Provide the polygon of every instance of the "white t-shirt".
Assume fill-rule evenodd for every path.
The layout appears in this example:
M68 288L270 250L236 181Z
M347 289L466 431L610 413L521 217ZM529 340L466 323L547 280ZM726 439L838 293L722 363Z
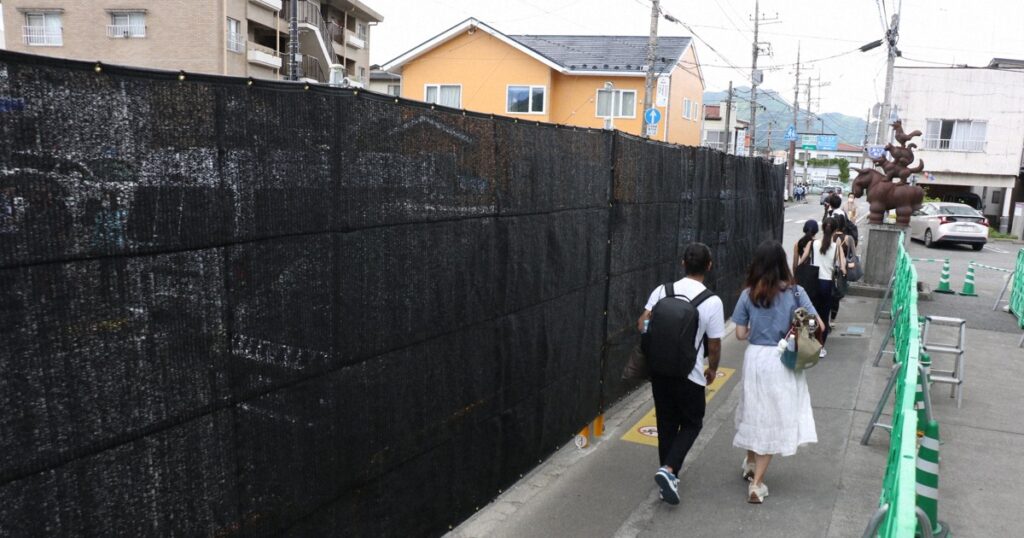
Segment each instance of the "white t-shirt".
M812 264L819 267L818 276L819 280L831 280L833 275L833 269L837 258L837 246L834 241L824 255L820 252L822 240L818 239L813 241L812 248Z
M706 386L704 372L707 367L707 361L703 347L703 337L706 332L708 339L722 339L725 335L724 310L722 300L717 296L711 296L697 307L699 319L695 343L698 352L694 368L688 376L689 380L702 386ZM674 295L681 295L691 299L695 298L707 288L701 283L686 277L673 284ZM665 285L659 285L651 294L645 307L646 311L652 311L656 303L666 296Z

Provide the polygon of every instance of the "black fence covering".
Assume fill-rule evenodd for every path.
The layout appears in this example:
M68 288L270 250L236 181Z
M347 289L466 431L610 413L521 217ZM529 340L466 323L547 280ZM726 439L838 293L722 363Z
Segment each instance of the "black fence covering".
M441 534L506 488L628 390L618 375L636 335L632 327L652 287L678 275L681 248L694 239L711 245L717 266L708 281L732 310L752 248L763 239L782 236L781 171L761 160L730 157L711 150L664 145L619 134L489 117L348 90L126 69L4 53L0 55L0 460L0 535L356 536Z

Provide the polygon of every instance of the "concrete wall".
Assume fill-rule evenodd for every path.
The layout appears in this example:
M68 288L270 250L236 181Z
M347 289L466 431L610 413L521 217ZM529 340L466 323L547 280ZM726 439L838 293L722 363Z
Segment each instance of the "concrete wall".
M160 2L125 3L119 0L6 0L2 3L8 50L43 55L164 69L214 73L223 73L223 56L221 52L224 42L220 4L204 0L171 0ZM18 10L25 8L62 8L63 46L27 46L23 39L24 14ZM107 9L122 8L145 5L146 19L146 38L116 39L106 37L106 27L112 22Z
M249 18L273 28L275 12L264 4L245 0L164 0L157 2L125 2L121 0L6 0L2 3L4 32L8 38L8 49L26 53L150 68L265 78L277 78L273 70L248 63L246 47L240 52L228 51L226 40L226 17L240 21L242 35L247 37ZM49 9L62 8L63 46L28 46L23 41L24 9ZM111 22L110 9L145 9L146 36L142 38L108 38L105 30Z

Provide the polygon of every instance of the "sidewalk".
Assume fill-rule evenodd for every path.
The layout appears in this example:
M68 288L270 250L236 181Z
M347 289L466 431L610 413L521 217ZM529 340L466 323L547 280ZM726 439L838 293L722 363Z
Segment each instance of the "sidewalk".
M774 458L766 478L771 493L762 506L746 504L746 482L739 477L743 451L732 447L733 424L744 345L730 336L724 341L722 367L737 370L709 403L703 432L686 460L680 482L681 505L673 507L659 501L653 479L657 457L656 448L620 439L653 407L648 387L643 387L614 407L606 416L606 432L600 441L583 450L569 444L452 532L450 537L601 536L632 537L724 537L754 535L761 537L860 537L878 502L889 442L887 431L876 428L867 447L858 444L888 376L889 368L871 366L888 321L872 326L876 300L850 296L845 302L828 347L830 355L808 374L819 442L788 458ZM932 392L935 413L943 437L939 516L960 536L1015 536L1024 517L1019 508L1024 486L1024 418L1019 412L1024 359L1013 335L969 329L963 409L957 409L946 385L936 385ZM865 329L863 336L842 335L851 325Z

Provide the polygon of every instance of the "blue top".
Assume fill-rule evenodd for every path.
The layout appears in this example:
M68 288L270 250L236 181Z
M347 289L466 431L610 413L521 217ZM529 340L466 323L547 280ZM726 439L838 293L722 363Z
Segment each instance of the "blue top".
M796 292L789 289L783 291L775 297L770 308L762 308L754 305L749 296L749 288L743 290L735 308L731 319L738 326L750 326L749 343L757 345L776 346L780 340L784 338L791 325L792 313L798 306L806 308L812 316L817 314L807 294L802 287L796 285Z

